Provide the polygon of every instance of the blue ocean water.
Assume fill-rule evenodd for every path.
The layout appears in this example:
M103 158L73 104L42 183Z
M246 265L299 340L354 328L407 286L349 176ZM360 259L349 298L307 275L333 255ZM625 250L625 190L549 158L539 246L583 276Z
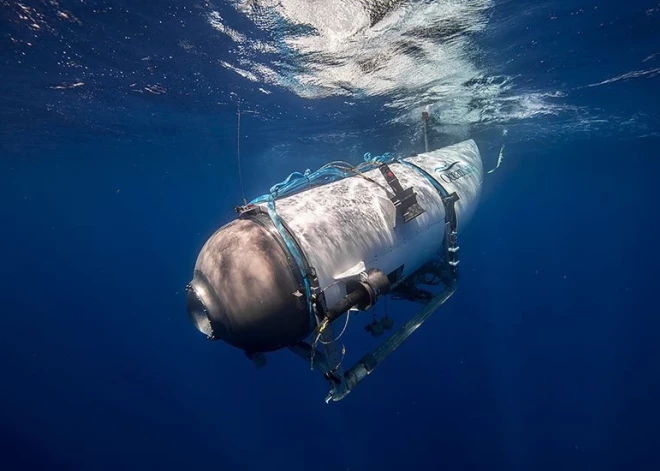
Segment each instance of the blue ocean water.
M2 212L0 439L2 469L186 469L190 468L319 470L416 469L487 470L659 469L660 353L657 297L660 172L660 2L654 1L309 1L22 1L0 0L0 208ZM240 352L220 342L209 342L192 327L185 310L185 288L202 244L218 227L231 221L241 197L237 163L237 110L241 108L240 151L244 192L250 200L290 174L337 159L358 163L364 154L422 152L421 111L431 113L430 144L434 148L474 137L487 169L495 168L503 144L503 164L485 179L477 213L461 236L461 284L452 299L344 401L325 405L326 381L286 350L269 355L267 367L257 370ZM366 317L350 323L345 345L350 354L374 343L363 331ZM417 306L401 304L392 316L404 320Z

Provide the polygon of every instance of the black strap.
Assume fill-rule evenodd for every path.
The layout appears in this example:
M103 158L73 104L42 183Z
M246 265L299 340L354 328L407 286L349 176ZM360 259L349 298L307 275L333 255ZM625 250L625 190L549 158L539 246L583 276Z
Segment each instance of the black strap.
M445 208L445 258L449 266L452 276L454 282L458 281L459 247L457 243L457 217L455 209L455 203L459 200L459 196L455 192L446 196L442 197L442 201Z

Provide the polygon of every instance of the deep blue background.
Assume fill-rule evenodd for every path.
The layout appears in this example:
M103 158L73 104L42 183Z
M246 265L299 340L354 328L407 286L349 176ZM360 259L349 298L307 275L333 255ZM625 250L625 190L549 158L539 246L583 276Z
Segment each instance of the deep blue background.
M611 469L660 469L660 356L657 288L660 222L658 76L638 78L590 88L579 88L638 69L634 63L660 50L655 2L545 4L529 19L521 2L505 2L493 11L493 22L508 25L495 36L500 43L491 57L505 73L519 73L520 88L560 87L573 105L613 120L595 130L574 125L583 113L482 126L474 133L488 168L495 165L502 127L509 129L504 165L485 179L482 200L471 224L461 236L463 278L459 290L449 303L343 402L325 405L326 383L288 351L270 355L268 368L257 370L237 350L205 340L188 322L183 293L198 251L211 232L231 219L241 194L236 175L236 116L231 91L242 94L245 109L258 109L266 119L244 114L241 147L246 196L254 197L288 174L339 157L357 162L363 152L421 150L414 130L386 124L376 100L365 100L348 109L337 99L308 102L281 90L264 96L236 77L199 59L181 58L170 74L168 98L130 95L120 78L86 79L93 98L79 99L77 90L51 90L47 86L77 77L48 78L61 72L49 63L58 40L46 37L32 56L16 61L21 47L6 40L23 34L5 10L3 61L0 203L2 230L0 345L0 461L3 469L172 469L199 467L233 470L500 469L504 470ZM145 50L88 59L100 70L125 70L138 64L142 55L176 51L162 39L175 34L165 30L140 43ZM79 39L79 51L104 37L111 43L125 27L120 14L95 21L85 15L88 37L71 25L70 37ZM200 86L182 80L196 68L227 104L213 108ZM139 4L137 17L148 23L182 14L175 6L162 10ZM350 353L370 344L361 331L365 318L357 318L346 340ZM548 40L556 32L538 21L548 10L559 16L558 28L569 37L555 44ZM602 12L580 24L569 12L599 4ZM539 71L537 57L558 62L554 73ZM534 24L540 50L534 52L524 36ZM397 320L412 312L412 306L397 306ZM597 34L598 23L614 23L609 31ZM450 143L447 136L433 135L435 145Z

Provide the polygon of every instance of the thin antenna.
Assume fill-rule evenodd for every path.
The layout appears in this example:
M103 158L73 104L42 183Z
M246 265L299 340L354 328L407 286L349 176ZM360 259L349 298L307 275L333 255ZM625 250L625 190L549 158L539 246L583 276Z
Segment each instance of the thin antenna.
M425 152L429 153L428 152L428 122L429 118L428 107L427 110L422 111L423 131L424 136Z
M247 202L245 196L242 176L240 154L240 120L241 116L240 107L240 103L241 102L237 101L237 162L238 166L239 180L243 202L244 206L247 206Z

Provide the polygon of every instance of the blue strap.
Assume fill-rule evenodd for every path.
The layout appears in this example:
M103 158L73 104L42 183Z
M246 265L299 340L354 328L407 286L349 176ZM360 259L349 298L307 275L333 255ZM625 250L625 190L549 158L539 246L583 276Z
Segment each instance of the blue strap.
M250 204L266 203L271 197L276 199L292 195L317 184L325 184L340 180L354 175L353 169L363 172L376 168L383 163L389 163L395 160L393 156L389 153L374 157L369 153L365 153L363 162L356 167L348 163L339 161L326 164L314 172L307 169L304 173L296 172L291 173L285 180L271 187L269 194L263 195L251 201Z
M310 329L314 328L316 321L312 304L311 292L311 288L309 280L304 257L286 229L284 227L276 210L274 197L270 194L267 203L268 212L270 217L285 243L299 270L304 284L306 301L310 318Z
M353 168L362 172L375 168L384 163L389 163L395 160L391 154L387 153L380 156L372 157L370 153L364 153L364 162L356 167L344 162L332 162L325 165L313 173L308 168L304 173L296 172L291 173L285 180L271 187L269 194L263 195L251 201L251 205L266 203L269 215L295 262L300 272L303 281L307 306L310 318L310 328L314 328L316 320L312 303L311 286L306 260L300 249L282 223L276 209L275 200L284 197L289 196L312 186L318 182L323 184L333 182L354 175Z

